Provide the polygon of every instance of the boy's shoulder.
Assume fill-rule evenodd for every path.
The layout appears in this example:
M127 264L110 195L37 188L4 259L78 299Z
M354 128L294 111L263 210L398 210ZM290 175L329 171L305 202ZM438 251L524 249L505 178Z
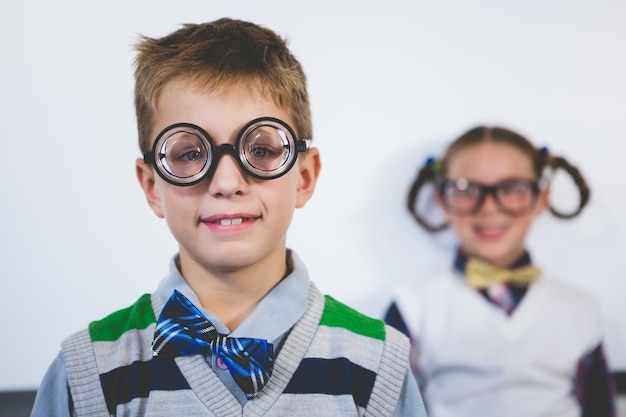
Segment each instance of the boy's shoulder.
M323 312L320 321L320 326L324 326L344 329L360 335L380 340L385 340L385 323L381 320L370 317L339 301L329 295L325 295L325 300Z
M402 366L407 361L410 347L410 341L406 335L384 322L383 320L366 315L328 295L325 295L323 312L319 322L320 329L329 329L321 333L327 333L331 340L338 339L348 340L349 344L343 345L344 353L349 356L356 353L357 357L364 352L367 357L366 361L373 361L372 365L380 360L393 362ZM335 343L327 339L324 343L331 344Z
M152 324L156 323L156 317L154 311L150 294L147 293L142 295L131 305L125 308L116 311L99 320L91 322L88 326L88 330L92 341L114 341L119 339L121 335L131 330L144 330Z

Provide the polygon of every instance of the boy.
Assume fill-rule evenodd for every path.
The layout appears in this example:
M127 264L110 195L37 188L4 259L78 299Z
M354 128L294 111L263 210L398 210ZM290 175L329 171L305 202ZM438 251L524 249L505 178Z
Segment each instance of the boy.
M291 415L308 416L390 415L425 416L420 394L408 368L408 341L396 331L319 293L297 255L286 247L286 234L295 208L303 207L312 195L321 166L318 149L309 147L312 130L305 75L283 40L273 32L250 23L225 18L208 24L188 25L161 39L143 38L137 46L135 102L138 120L139 142L144 157L136 161L137 178L154 213L165 220L179 244L179 253L171 260L170 271L153 294L143 296L133 305L96 322L63 342L62 351L47 372L37 396L32 416L108 415L191 416Z

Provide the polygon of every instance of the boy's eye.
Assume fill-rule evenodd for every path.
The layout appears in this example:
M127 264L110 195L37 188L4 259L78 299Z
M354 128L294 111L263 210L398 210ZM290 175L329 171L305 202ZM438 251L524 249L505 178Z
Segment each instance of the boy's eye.
M201 157L201 152L198 150L191 150L186 152L185 152L178 157L177 159L181 159L180 160L193 162L199 160Z
M173 163L195 162L199 160L204 160L205 154L202 149L196 146L187 146L183 147L178 146L170 148L167 158Z
M272 153L271 150L265 147L260 146L256 146L250 150L250 153L252 157L260 159L270 157Z
M197 136L184 133L175 135L169 138L167 144L167 158L171 160L171 163L195 162L199 160L203 160L206 156L206 152L201 140Z
M281 138L276 129L258 128L245 138L243 146L248 157L257 160L267 160L280 159L283 155L286 143Z

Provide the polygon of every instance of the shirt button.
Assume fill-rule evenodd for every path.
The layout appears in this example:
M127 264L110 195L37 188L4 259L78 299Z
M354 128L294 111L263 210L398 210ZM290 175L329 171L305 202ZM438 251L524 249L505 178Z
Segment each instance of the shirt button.
M221 357L217 357L216 362L216 364L220 369L225 370L227 369L227 366L223 361Z

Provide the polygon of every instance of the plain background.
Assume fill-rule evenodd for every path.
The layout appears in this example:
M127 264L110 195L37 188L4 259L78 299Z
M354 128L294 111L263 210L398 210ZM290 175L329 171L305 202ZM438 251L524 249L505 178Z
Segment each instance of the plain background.
M613 370L626 370L625 278L623 268L626 251L625 139L626 129L626 2L570 0L507 2L493 0L397 1L179 1L3 1L0 7L0 159L0 275L2 282L0 310L0 390L36 388L63 339L93 320L132 303L140 294L154 290L177 248L164 222L152 214L134 177L134 159L139 156L132 100L133 45L139 34L160 37L180 27L181 23L209 21L225 16L255 21L284 35L308 74L316 144L321 151L323 167L316 194L305 208L297 211L287 242L307 264L312 278L323 291L372 315L381 315L388 301L389 287L404 280L422 280L451 263L455 242L449 234L430 237L411 220L405 207L405 194L427 155L439 155L445 143L476 124L496 124L515 129L579 166L592 188L592 199L585 214L571 222L545 216L536 221L528 246L538 265L596 295L603 303L609 360ZM555 190L555 203L568 205L567 180Z

